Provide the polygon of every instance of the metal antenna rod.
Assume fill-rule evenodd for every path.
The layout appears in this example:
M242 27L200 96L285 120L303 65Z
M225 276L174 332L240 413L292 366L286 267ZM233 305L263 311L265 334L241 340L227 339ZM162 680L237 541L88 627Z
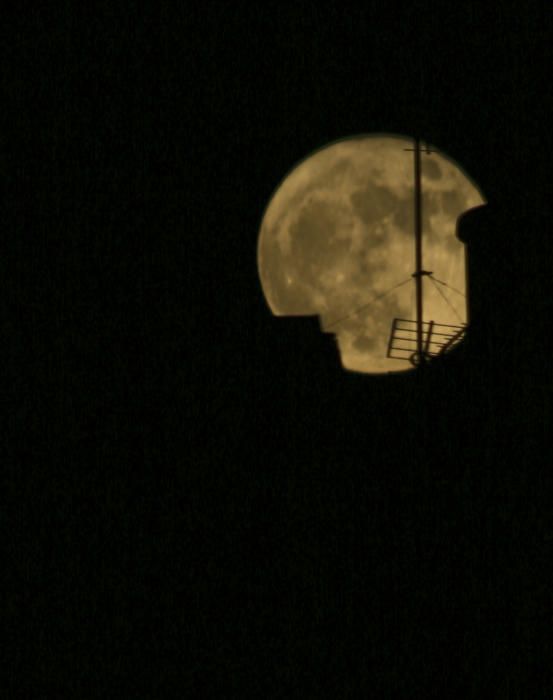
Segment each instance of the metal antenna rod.
M414 152L415 197L415 271L412 276L416 279L416 357L419 364L424 364L426 357L423 340L423 291L422 280L423 276L432 274L422 268L422 197L421 174L421 146L420 137L414 139L415 145L414 149L403 149ZM426 149L426 153L430 154L434 152L427 143Z
M415 187L415 257L416 269L414 275L416 283L416 311L417 333L417 356L420 363L424 362L423 347L423 299L422 276L423 272L422 265L422 212L421 177L420 138L415 138L414 159Z

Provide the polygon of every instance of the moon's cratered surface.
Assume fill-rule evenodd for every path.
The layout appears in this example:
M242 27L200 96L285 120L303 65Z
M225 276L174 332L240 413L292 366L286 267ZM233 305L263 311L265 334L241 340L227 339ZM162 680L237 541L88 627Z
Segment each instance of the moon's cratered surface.
M322 329L336 334L342 362L345 369L367 373L379 373L411 368L408 361L387 358L387 346L393 318L415 319L415 300L414 183L413 153L404 149L413 149L413 140L403 136L378 134L357 136L333 143L315 152L292 169L273 194L262 219L258 242L258 268L264 295L273 314L280 316L319 315ZM486 201L477 186L455 162L440 152L427 153L421 152L422 178L423 268L432 272L435 279L424 277L424 321L456 325L466 322L465 275L465 249L455 235L456 220L461 213Z

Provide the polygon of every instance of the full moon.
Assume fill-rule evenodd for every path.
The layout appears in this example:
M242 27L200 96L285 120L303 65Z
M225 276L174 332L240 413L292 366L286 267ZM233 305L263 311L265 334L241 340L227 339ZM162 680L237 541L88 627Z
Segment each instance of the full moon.
M388 357L390 337L394 318L413 322L416 317L415 286L415 242L414 223L415 197L413 140L405 136L376 134L351 137L328 145L312 153L293 168L276 189L263 215L258 240L258 269L264 295L272 313L278 316L319 315L322 330L336 335L343 367L347 370L371 374L405 370L412 367L408 358ZM466 301L465 248L455 235L456 221L462 212L486 202L479 189L458 164L434 147L423 144L421 155L423 269L432 273L422 278L424 321L456 328L466 325Z

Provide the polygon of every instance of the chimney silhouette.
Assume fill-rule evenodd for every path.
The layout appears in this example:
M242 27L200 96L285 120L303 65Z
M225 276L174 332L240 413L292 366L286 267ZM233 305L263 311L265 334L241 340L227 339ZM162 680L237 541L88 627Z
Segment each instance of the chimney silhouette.
M513 222L506 211L498 212L487 203L467 211L461 215L457 223L457 236L466 246L466 263L468 307L468 345L471 350L483 355L486 360L495 361L503 359L508 349L511 328L517 312L517 292L520 282L516 264L513 234Z

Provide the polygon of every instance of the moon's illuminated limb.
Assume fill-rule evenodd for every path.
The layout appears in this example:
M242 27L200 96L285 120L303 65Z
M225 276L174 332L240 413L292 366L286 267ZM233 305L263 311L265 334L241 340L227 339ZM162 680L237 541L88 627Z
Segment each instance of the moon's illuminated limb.
M393 317L414 318L414 283L392 288L410 277L414 269L413 194L413 157L405 148L412 148L412 140L403 136L377 134L350 138L320 149L301 162L286 176L273 195L263 216L258 243L258 267L263 290L270 309L276 315L320 315L322 326L336 333L343 365L348 369L371 374L410 368L408 362L386 359L386 348ZM424 267L453 288L465 291L465 263L464 246L455 236L455 222L461 213L484 202L483 195L458 165L439 152L422 156ZM466 320L466 303L462 296L442 286L442 294L425 279L424 298L424 318L453 325Z

